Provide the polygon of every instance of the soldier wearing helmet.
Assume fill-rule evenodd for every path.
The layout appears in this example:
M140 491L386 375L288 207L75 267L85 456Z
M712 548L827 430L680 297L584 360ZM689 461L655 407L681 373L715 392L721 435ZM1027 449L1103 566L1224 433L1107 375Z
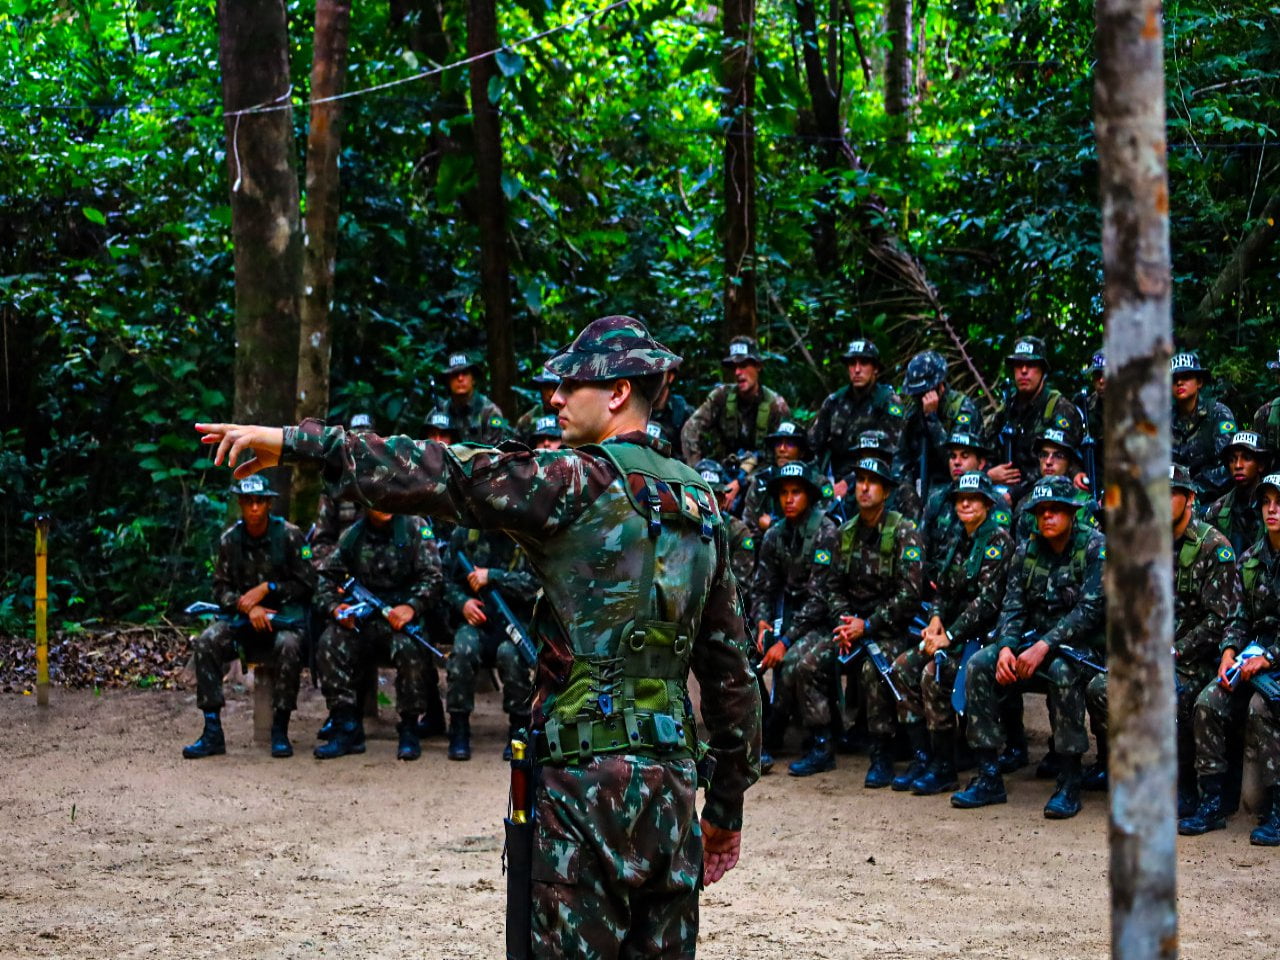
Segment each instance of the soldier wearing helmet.
M1210 379L1210 372L1201 364L1198 354L1192 351L1182 351L1172 357L1170 363L1172 386L1172 411L1171 422L1172 460L1185 466L1198 486L1200 495L1204 502L1212 502L1227 491L1229 484L1227 469L1222 460L1226 446L1237 431L1237 425L1231 410L1223 403L1209 399L1202 391Z
M946 446L949 436L956 431L979 434L983 431L982 417L975 403L961 391L950 389L947 383L947 363L939 353L929 350L917 354L909 361L902 392L905 396L903 425L893 462L896 470L907 484L915 486L918 499L923 503L928 499L928 492L936 485L949 486L949 473ZM925 466L925 474L921 474L922 460Z
M450 353L441 372L448 388L448 397L437 405L436 410L447 412L457 427L459 441L496 444L510 437L512 432L503 412L496 403L477 389L477 379L483 371L483 365L477 357L464 351Z
M1262 436L1254 431L1237 431L1223 451L1223 458L1232 480L1231 488L1222 496L1202 510L1202 517L1220 532L1227 536L1238 555L1256 543L1263 533L1261 518L1256 505L1257 486L1263 475L1269 472L1272 461L1271 451L1265 446Z

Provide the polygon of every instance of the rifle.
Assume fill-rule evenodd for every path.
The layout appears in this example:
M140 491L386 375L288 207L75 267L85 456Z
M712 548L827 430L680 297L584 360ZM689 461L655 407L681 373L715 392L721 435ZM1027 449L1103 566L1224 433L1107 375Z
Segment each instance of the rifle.
M785 611L786 597L785 590L780 590L774 609L775 616L771 626L767 629L762 637L759 653L753 665L754 671L759 678L763 687L763 676L764 672L761 666L761 662L763 651L767 651L773 643L782 642L790 648L789 640L783 634L783 626L785 622ZM772 687L766 687L769 705L776 705L780 683L780 678L776 671Z
M527 960L531 954L532 863L535 826L534 790L536 781L535 750L535 734L530 732L526 739L514 738L511 742L510 815L504 818L505 844L503 855L503 867L507 877L506 941L506 960Z
M505 630L519 655L528 667L536 666L538 658L538 651L527 631L500 593L493 584L487 584L478 591L483 600L492 605L506 622ZM476 568L462 550L457 550L456 558L465 575L473 572Z
M1108 671L1107 667L1095 658L1092 651L1085 650L1069 645L1061 644L1050 651L1099 674L1106 675ZM1022 642L1018 647L1016 652L1020 654L1038 642L1035 631L1026 631L1022 637Z
M1095 440L1091 434L1088 417L1087 406L1080 403L1081 398L1087 400L1087 390L1083 389L1077 394L1075 405L1082 421L1083 437L1081 444L1081 449L1090 485L1090 493L1096 502L1100 502L1100 494L1098 489L1095 447Z
M1274 669L1257 674L1249 681L1253 687L1273 709L1280 705L1280 679L1277 675L1280 671ZM1255 640L1243 649L1232 668L1227 671L1225 678L1233 690L1239 678L1242 661L1265 655L1265 648Z
M892 676L893 664L885 655L877 642L865 637L846 654L838 654L838 659L841 665L846 665L864 653L869 657L873 665L888 686L896 701L903 701L904 697L893 682ZM865 618L858 617L863 620L865 626Z
M354 576L350 576L338 587L338 591L356 602L345 612L344 616L362 620L376 612L389 621L393 607L382 600L365 587ZM400 628L399 632L403 633L438 658L445 659L445 654L429 642L418 624L411 621Z
M921 403L919 411L920 415L920 471L917 490L922 512L928 497L929 480L928 476L929 466L928 461L929 439L927 420Z
M185 608L184 613L191 615L212 615L214 619L228 623L235 629L250 627L251 622L248 616L239 612L229 612L217 604L206 601L196 601ZM272 612L267 614L267 618L275 627L291 630L301 630L305 628L305 621Z

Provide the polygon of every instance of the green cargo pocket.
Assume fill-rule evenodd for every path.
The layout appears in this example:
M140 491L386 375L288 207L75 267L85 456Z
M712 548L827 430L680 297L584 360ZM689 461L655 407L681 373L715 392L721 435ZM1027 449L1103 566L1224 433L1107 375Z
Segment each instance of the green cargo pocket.
M537 882L573 885L578 882L579 868L579 845L576 841L559 839L540 838L535 841L534 858L531 871L533 881Z

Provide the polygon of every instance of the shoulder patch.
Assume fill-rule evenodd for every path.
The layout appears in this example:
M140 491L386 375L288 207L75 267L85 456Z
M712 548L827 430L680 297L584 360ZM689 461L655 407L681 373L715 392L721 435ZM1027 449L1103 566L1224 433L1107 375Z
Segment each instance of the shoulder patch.
M313 555L312 547L308 544L304 543L300 550L300 556L304 559L311 559Z
M1235 557L1233 549L1228 545L1222 545L1216 552L1216 557L1220 562L1225 563L1234 561Z
M908 546L903 552L903 559L911 561L917 561L921 559L921 552L919 548L915 546Z
M991 545L986 549L985 554L986 558L993 560L999 559L1003 555L1003 551L1001 547L997 545Z
M1099 548L1098 556L1100 560L1106 560L1106 549L1105 545Z
M429 522L424 522L421 531L421 539L426 540L432 539L434 535L433 530Z
M1070 424L1066 417L1060 415L1055 418L1055 424L1062 429L1070 429Z
M993 516L996 522L1004 526L1008 526L1011 522L1011 517L1008 511L1002 509L995 511Z
M956 423L962 425L966 425L970 423L972 418L969 414L961 412L956 419Z
M1220 434L1233 434L1236 430L1236 424L1230 420L1224 420L1219 423L1219 430Z
M823 549L818 549L814 551L813 559L813 563L820 565L830 565L832 559L830 551Z
M490 417L488 422L490 427L495 428L503 427L504 422L502 417L494 415Z
M821 490L821 494L824 499L831 499L834 495L834 488L829 482L824 484Z
M903 416L903 409L898 403L891 403L888 407L889 414L893 416Z
M742 548L746 550L754 550L755 546L755 542L753 537L747 536L749 537L744 538L741 544Z

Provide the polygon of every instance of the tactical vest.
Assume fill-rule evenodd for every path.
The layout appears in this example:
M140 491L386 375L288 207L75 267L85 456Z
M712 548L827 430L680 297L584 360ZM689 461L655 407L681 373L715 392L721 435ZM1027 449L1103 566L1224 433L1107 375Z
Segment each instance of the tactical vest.
M509 572L516 570L524 553L523 548L517 544L514 547L510 558L505 569ZM482 531L477 528L470 528L467 532L466 541L472 547L478 545L482 535Z
M879 543L879 574L891 580L894 575L897 552L895 548L897 530L903 519L902 515L895 511L886 511ZM841 528L841 543L842 573L848 573L852 564L852 549L859 521L855 520Z
M1241 575L1245 594L1252 594L1257 584L1263 565L1261 559L1257 557L1251 557L1241 565Z
M410 518L405 515L395 515L391 521L391 539L396 550L396 579L407 579L412 573L417 550L411 530ZM339 549L345 554L356 556L363 545L368 527L367 516L362 518L350 527L340 540ZM407 588L402 591L394 591L382 595L381 599L392 604L403 602L410 592Z
M696 471L645 446L623 443L583 446L581 451L608 459L620 475L608 491L596 500L569 530L556 558L564 564L563 570L540 570L546 591L534 611L535 632L544 637L555 631L573 655L566 678L545 706L546 763L585 763L594 756L625 753L666 760L696 757L700 751L687 681L694 639L715 570L714 537L722 522L711 490ZM637 589L618 592L618 600L607 608L608 620L566 624L554 606L554 592L583 588L582 575L572 576L573 567L605 551L618 560L630 559L632 549L642 552ZM683 559L679 571L670 571L669 583L691 591L682 622L660 621L653 616L663 589L656 579L661 544L664 558L674 555ZM607 592L611 585L605 580L598 585Z
M1089 530L1077 526L1072 535L1072 540L1068 549L1071 553L1070 564L1072 576L1077 583L1083 584L1087 567L1087 546L1089 538ZM1038 563L1039 558L1040 538L1038 534L1033 534L1029 540L1023 566L1024 588L1029 595L1034 589L1036 579L1047 580L1047 568L1042 568ZM1037 577L1038 570L1046 570L1043 576Z
M754 449L762 448L764 439L769 434L769 421L773 403L778 394L761 384L755 420ZM726 386L725 391L724 424L730 434L735 440L741 436L742 426L738 404L738 392L731 386Z
M964 570L966 579L973 581L978 577L991 537L1001 527L994 517L989 516L975 532L974 541L965 562ZM939 573L949 569L956 553L964 539L961 535L955 536L943 562L938 568Z
M1192 569L1199 555L1201 547L1214 528L1201 521L1193 521L1187 530L1185 540L1178 553L1175 578L1175 594L1192 595L1196 588L1192 578Z
M286 572L288 539L285 520L277 516L270 516L266 535L272 571L281 576ZM247 588L246 581L251 577L244 561L245 552L251 540L242 519L236 522L237 548L233 555L231 568L235 589L242 590Z

